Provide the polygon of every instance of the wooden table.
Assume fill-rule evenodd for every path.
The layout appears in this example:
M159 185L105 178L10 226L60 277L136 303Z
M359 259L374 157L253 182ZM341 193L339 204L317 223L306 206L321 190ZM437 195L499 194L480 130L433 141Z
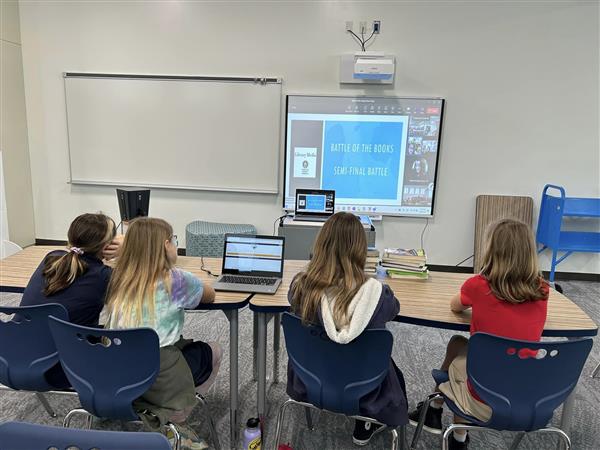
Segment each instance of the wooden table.
M237 442L237 433L239 428L238 405L238 378L239 370L238 366L239 332L238 314L239 310L247 305L251 294L247 293L218 292L214 303L199 305L198 310L188 310L187 313L193 313L199 310L222 310L228 319L230 328L230 430L232 443ZM27 285L30 277L48 252L59 249L64 249L64 247L48 246L32 246L0 261L0 292L13 292L22 293ZM207 283L214 279L201 269L203 261L198 257L178 257L176 266L192 273ZM221 267L221 259L213 258L204 258L205 267L213 273L220 273Z
M459 291L462 283L473 274L431 272L428 280L424 281L418 280L392 279L386 276L384 271L380 271L377 278L390 286L401 305L399 314L395 320L399 322L431 327L469 332L471 314L470 310L460 313L453 313L449 306L450 298ZM278 358L280 314L290 308L287 298L289 285L294 276L307 265L307 261L286 260L284 264L284 275L282 285L274 295L255 294L250 301L250 309L255 313L257 320L257 404L259 417L264 417L266 410L266 337L268 320L274 318L274 352L273 381L278 382ZM549 298L547 318L543 334L545 336L576 338L595 336L598 331L598 327L589 316L567 297L551 289ZM570 426L575 391L564 404L561 426L567 433Z

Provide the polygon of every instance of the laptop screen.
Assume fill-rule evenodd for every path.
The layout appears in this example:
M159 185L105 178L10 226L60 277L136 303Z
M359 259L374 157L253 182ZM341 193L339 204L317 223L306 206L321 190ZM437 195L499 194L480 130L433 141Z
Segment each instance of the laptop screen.
M295 214L321 214L332 215L334 211L335 191L329 190L309 190L297 189L296 193Z
M283 270L283 261L284 237L237 235L227 234L225 237L225 244L223 264L223 273L234 274L247 274L263 276L281 277Z

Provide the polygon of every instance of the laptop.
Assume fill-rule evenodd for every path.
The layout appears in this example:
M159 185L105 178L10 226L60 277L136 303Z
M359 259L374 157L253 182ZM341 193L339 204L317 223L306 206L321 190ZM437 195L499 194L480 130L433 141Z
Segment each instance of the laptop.
M281 283L283 272L284 237L240 234L225 234L223 259L221 275L213 285L215 290L222 291L247 292L269 294L274 294Z
M335 190L319 190L297 189L296 192L294 221L325 222L330 216L334 214L335 202Z

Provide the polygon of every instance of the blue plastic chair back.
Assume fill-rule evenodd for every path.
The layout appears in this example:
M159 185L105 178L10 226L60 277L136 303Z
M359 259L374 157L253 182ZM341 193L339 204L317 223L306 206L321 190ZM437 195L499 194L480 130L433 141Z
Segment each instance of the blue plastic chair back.
M519 431L532 431L545 427L552 417L554 410L563 403L576 386L586 360L592 347L592 339L555 342L531 342L508 339L483 333L476 333L470 338L468 350L467 365L468 378L480 398L492 408L492 417L484 426L500 430Z
M540 206L540 210L536 235L536 242L553 249L557 248L559 243L561 226L565 201L565 192L563 187L552 185L546 185L543 190ZM550 196L547 192L549 188L557 189L560 193L560 197Z
M55 448L61 450L87 450L91 449L104 450L171 450L171 446L166 437L158 433L142 432L126 432L104 431L75 429L16 422L8 422L0 425L0 450L17 450L50 449Z
M16 307L0 307L0 383L13 389L44 392L54 389L45 380L44 373L58 363L59 359L56 347L50 333L48 316L52 315L68 321L68 312L61 304L45 304L47 305ZM11 321L2 320L2 314L9 315L15 314Z
M347 415L359 415L359 400L365 395L377 388L382 382L389 370L393 339L391 333L384 329L375 329L367 330L349 344L339 344L330 340L322 326L304 326L299 318L289 313L284 313L282 321L289 361L295 373L306 386L308 402L319 408Z
M155 331L149 328L118 330L106 330L90 328L76 325L50 317L50 327L66 376L78 394L83 408L94 416L119 420L138 420L138 416L132 407L132 402L146 392L154 382L159 372L159 340Z

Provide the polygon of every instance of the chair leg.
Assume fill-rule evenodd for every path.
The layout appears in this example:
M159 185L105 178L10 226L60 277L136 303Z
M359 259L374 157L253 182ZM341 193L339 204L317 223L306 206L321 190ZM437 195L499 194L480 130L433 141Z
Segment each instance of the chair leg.
M93 424L94 416L93 416L90 414L88 414L88 416L86 420L86 428L89 430L91 430L93 426Z
M596 367L592 373L591 378L595 378L598 373L599 371L600 373L600 362Z
M204 397L199 394L195 394L197 398L205 410L208 418L209 427L211 436L215 450L221 450L220 442L219 439L214 420L212 416L208 411L208 406L206 401Z
M173 450L180 450L181 446L181 437L175 425L174 424L170 422L166 424L166 427L170 429L173 433L174 435L175 444L173 448Z
M43 393L37 392L35 394L38 399L46 411L52 418L56 418L57 416L55 412L49 403L47 399Z
M421 434L427 412L431 402L436 399L442 399L443 397L438 393L435 393L428 395L426 399L424 400L423 405L419 419L419 422L414 433L410 448L414 450L416 447Z
M564 449L566 450L570 450L571 448L571 442L569 436L561 429L553 427L548 427L546 428L541 429L534 431L537 433L549 433L558 434L561 440L561 441L564 445ZM560 449L560 445L559 443L559 447Z
M85 410L80 408L72 410L68 412L63 421L63 427L65 428L69 428L73 417L78 414L84 414L86 417L86 425L87 423L87 417L91 415Z
M399 440L399 448L402 450L406 450L408 449L408 445L406 435L406 426L401 426L397 428L398 432Z
M307 426L310 431L314 430L314 425L313 423L311 410L309 407L305 407L305 414Z
M392 450L398 450L398 433L396 429L395 428L391 428L392 440Z
M285 412L288 406L297 403L293 400L289 399L284 402L281 406L279 410L277 421L276 429L275 438L273 449L278 449L279 445L280 438Z
M516 450L520 444L522 440L525 435L525 432L519 432L514 438L509 450Z

